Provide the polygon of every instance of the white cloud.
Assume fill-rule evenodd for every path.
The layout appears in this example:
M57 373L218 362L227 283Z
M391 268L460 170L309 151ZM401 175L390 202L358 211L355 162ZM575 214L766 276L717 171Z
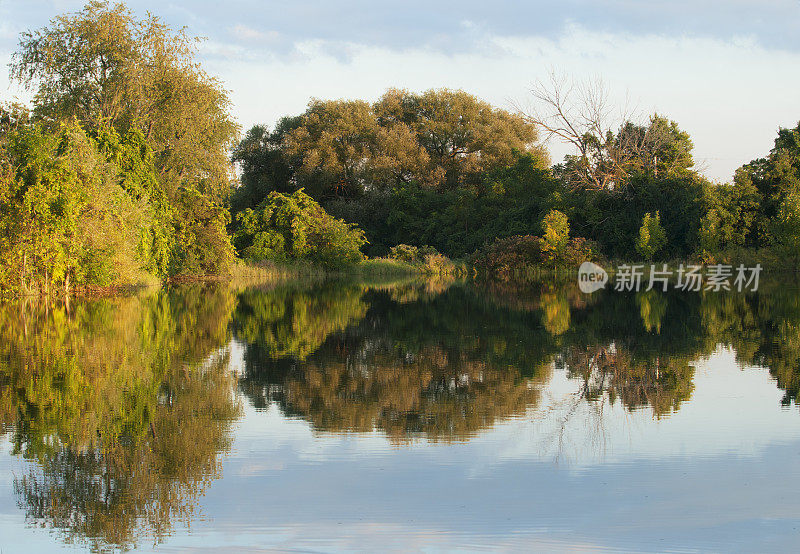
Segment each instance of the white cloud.
M276 31L272 30L261 31L247 26L243 24L238 24L230 29L231 33L236 37L247 41L260 42L272 42L276 41L280 38L280 34Z

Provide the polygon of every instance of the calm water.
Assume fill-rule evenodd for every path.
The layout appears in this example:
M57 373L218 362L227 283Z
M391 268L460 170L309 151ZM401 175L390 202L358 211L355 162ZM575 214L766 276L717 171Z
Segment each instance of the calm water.
M150 549L165 552L274 549L312 551L369 550L519 550L747 551L796 550L800 536L800 332L800 293L795 285L765 283L760 294L578 292L575 286L532 286L519 290L446 283L329 283L261 288L194 286L147 292L134 297L42 305L0 305L0 552Z

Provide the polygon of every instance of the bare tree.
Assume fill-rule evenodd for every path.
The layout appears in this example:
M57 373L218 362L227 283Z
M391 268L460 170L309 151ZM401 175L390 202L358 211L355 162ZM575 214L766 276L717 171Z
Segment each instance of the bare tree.
M527 120L541 129L547 140L556 138L575 147L577 154L569 156L558 169L572 187L613 191L623 190L630 176L634 171L651 169L658 173L658 152L666 136L652 125L641 125L636 123L626 104L622 109L616 109L609 100L609 93L601 79L596 77L580 82L551 72L548 81L538 81L530 91L535 101L535 107L527 110L518 109Z

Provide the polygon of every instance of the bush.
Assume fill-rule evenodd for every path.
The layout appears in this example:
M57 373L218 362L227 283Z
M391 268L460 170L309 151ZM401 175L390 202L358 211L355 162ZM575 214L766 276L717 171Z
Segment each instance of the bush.
M477 271L482 274L504 280L512 280L517 269L540 264L542 259L541 241L538 237L531 235L518 235L502 239L497 239L491 244L476 252L473 256L472 262Z
M436 249L430 246L425 246L417 247L405 244L398 244L390 249L388 258L413 264L425 263L425 258L430 255L439 256L440 254Z
M360 249L367 243L362 230L331 216L316 202L300 189L290 195L272 192L263 203L255 209L247 209L237 215L238 228L234 240L240 256L253 261L270 260L274 261L305 260L319 264L329 269L338 269L357 263L365 259Z
M409 263L415 263L418 259L418 248L414 246L404 244L400 244L390 248L388 258Z
M476 271L486 276L503 280L513 280L525 275L534 269L576 268L583 262L599 259L599 248L595 242L579 237L569 239L563 247L560 254L553 254L552 245L547 239L530 235L518 235L495 241L473 254L471 261Z
M448 275L457 276L466 273L466 268L463 263L455 263L447 257L439 253L425 254L422 263L422 271L427 274L432 275Z

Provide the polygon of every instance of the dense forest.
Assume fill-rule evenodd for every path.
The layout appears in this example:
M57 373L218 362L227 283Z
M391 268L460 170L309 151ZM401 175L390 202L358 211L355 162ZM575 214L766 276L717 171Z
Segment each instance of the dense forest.
M45 28L24 33L11 63L11 77L34 92L32 106L0 105L0 291L15 294L67 292L78 287L143 283L179 276L227 275L238 261L288 263L301 260L329 270L343 270L371 256L442 267L436 260L451 257L485 275L512 277L524 267L569 267L588 259L698 260L703 262L757 260L776 268L795 269L800 259L800 127L779 130L771 151L737 170L731 183L712 183L695 167L690 136L664 114L609 123L570 115L591 112L591 93L571 100L557 84L534 92L541 115L497 108L463 91L442 89L420 93L390 88L377 101L313 99L304 113L284 117L272 129L260 124L240 135L227 91L197 63L197 39L149 14L141 20L123 5L92 1L80 12L55 17ZM553 165L543 142L552 137L572 143L575 153Z

